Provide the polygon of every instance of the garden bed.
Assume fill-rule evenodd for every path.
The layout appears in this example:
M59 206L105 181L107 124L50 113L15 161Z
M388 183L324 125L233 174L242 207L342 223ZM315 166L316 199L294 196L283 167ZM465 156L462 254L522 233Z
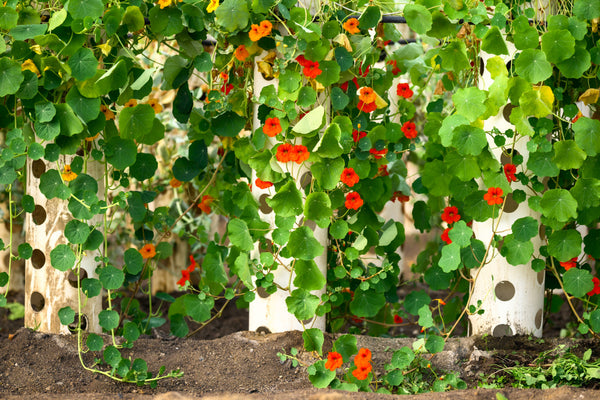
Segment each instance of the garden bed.
M167 371L180 368L184 374L181 378L160 381L157 388L115 382L104 376L87 372L81 367L77 353L76 336L51 335L20 328L22 320L9 321L5 315L1 315L2 327L0 334L0 391L2 398L85 399L141 399L155 397L161 399L181 399L202 397L232 399L244 398L257 399L267 398L284 399L340 399L344 398L377 399L396 398L385 394L339 392L312 388L304 368L292 366L290 361L281 362L276 354L280 352L289 353L292 346L300 350L299 359L312 363L312 355L302 351L303 340L300 331L277 334L260 334L240 330L247 324L247 311L230 308L225 311L223 316L189 339L173 338L160 329L154 335L140 338L131 349L123 351L125 357L146 359L151 372L156 373L163 364ZM417 395L419 399L467 399L482 398L497 399L496 392L500 392L508 399L542 398L549 399L598 398L600 385L593 383L586 388L563 387L547 390L510 388L512 382L507 373L499 370L516 365L530 365L541 353L564 346L574 348L573 353L581 356L585 350L592 349L592 361L600 355L599 341L555 338L535 339L524 337L484 338L454 338L449 341L444 351L433 358L432 365L440 369L457 371L467 383L469 390ZM358 345L372 350L375 369L382 373L384 363L390 360L393 351L412 342L411 338L381 338L358 336ZM483 389L484 384L493 385L499 383L508 386L500 389ZM88 353L83 356L88 365L92 363L94 355ZM333 337L327 335L325 349L330 349Z

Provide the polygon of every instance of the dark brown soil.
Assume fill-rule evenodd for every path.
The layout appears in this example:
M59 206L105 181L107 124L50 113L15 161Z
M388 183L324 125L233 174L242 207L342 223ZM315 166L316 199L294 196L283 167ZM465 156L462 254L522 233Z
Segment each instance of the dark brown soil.
M156 373L162 365L168 370L181 369L184 373L183 378L162 380L155 389L116 382L105 376L84 371L80 363L77 351L76 336L49 335L22 328L22 320L9 321L5 310L0 310L0 399L84 399L97 400L120 399L157 399L168 400L201 398L218 399L301 399L327 400L348 399L392 399L398 396L370 393L353 393L314 389L308 380L306 370L301 367L294 368L289 361L282 363L276 355L281 351L289 353L292 346L301 350L303 343L300 331L277 334L260 334L242 331L248 324L245 310L227 309L222 317L189 340L170 337L166 331L157 331L154 336L138 339L133 349L122 350L125 357L146 359L151 372ZM483 389L479 387L483 378L497 372L499 368L531 363L540 353L565 344L581 354L590 347L593 351L592 360L600 356L600 343L592 340L509 338L484 337L451 339L443 352L434 358L432 364L437 368L458 371L469 386L467 390L402 397L408 399L502 399L498 392L508 399L599 399L598 382L585 389L566 387L548 390L503 388L499 389ZM380 368L390 358L393 350L411 343L412 339L391 339L360 336L358 345L372 349L375 368ZM96 354L87 353L82 356L87 365L91 365ZM300 360L313 361L312 354L300 352ZM329 336L326 343L331 343L333 337Z

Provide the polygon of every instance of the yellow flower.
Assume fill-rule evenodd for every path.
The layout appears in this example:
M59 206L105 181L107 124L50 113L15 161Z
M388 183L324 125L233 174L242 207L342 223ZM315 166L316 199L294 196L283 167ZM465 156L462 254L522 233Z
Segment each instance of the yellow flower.
M98 44L97 46L101 51L104 56L108 56L110 53L112 49L112 45L111 47L108 43Z
M108 120L113 120L115 119L115 115L113 111L108 108L107 106L102 104L100 107L100 111L105 115L105 119Z
M77 174L72 171L70 165L68 164L67 163L64 167L64 169L61 175L64 181L69 182L73 180L77 177Z
M124 105L124 107L133 107L137 106L137 100L135 99L129 99Z
M40 45L34 44L36 45L30 45L30 49L36 53L36 54L41 55L42 53Z
M160 7L160 9L163 9L171 5L172 1L173 0L158 0L158 4Z
M27 70L28 70L34 73L39 77L41 76L41 75L38 68L37 67L31 59L28 59L22 63L21 68L22 71Z
M206 10L208 13L212 13L213 12L218 8L219 4L219 0L210 0L210 2Z

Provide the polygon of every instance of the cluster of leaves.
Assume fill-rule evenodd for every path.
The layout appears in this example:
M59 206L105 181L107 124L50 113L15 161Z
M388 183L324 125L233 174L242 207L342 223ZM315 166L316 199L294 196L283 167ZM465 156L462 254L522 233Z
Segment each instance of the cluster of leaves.
M480 1L420 0L406 5L402 11L408 26L423 42L393 48L385 45L403 38L394 24L382 24L382 16L394 8L358 2L356 15L335 3L323 3L311 11L291 0L226 0L219 4L202 0L112 2L110 8L100 0L71 0L64 5L9 0L0 9L0 128L6 137L0 151L0 183L10 192L23 178L27 158L48 163L38 188L46 198L64 200L72 217L64 231L64 242L50 252L50 265L61 271L79 270L83 253L102 249L96 274L81 281L81 294L91 299L106 291L111 303L99 314L103 330L124 336L128 343L166 321L160 314L143 314L134 300L124 300L120 313L111 304L127 287L137 291L159 262L173 253L167 238L174 229L204 253L199 269L193 259L182 282L190 292L176 299L166 296L171 333L182 337L189 334L187 319L206 324L215 317L215 299L251 303L257 291L288 291L287 308L300 322L328 314L332 332L345 329L351 324L380 335L403 320L420 326L427 351L438 352L469 304L458 295L445 302L420 289L399 300L399 248L405 240L403 224L377 216L388 201L423 196L412 205L415 226L423 232L442 226L442 210L451 205L462 215L446 236L427 245L413 269L431 289L469 291L470 271L481 266L492 252L512 265L530 264L535 271L549 271L548 288L563 287L574 310L574 298L582 299L587 310L580 318L580 332L600 332L600 313L593 270L587 259L570 261L580 255L582 243L587 257L600 258L600 195L598 119L577 116L579 98L594 112L599 92L596 66L600 63L594 19L600 17L600 1L575 0L572 14L549 16L546 23L531 22L536 10L493 0ZM490 244L475 237L469 224L496 221L506 207L485 199L487 187L539 213L540 218L526 217L513 222L510 233L495 231ZM171 188L160 177L156 151L165 136L165 112L187 131L187 141L168 168ZM203 213L217 212L229 218L224 237L207 238L205 232L182 229L181 219L198 204ZM120 265L106 251L112 218L120 212L132 221L131 244ZM147 381L147 369L140 361L129 364L110 348L104 359L124 380ZM185 210L145 207L167 189L192 195ZM416 358L394 364L383 380L398 388L401 371L413 369ZM143 62L154 42L171 50L161 67ZM161 113L153 86L156 75L162 89L174 93L170 110ZM485 125L503 110L512 127L503 131ZM419 163L419 179L408 185L406 158ZM24 195L19 208L30 214L36 207L32 195ZM65 307L59 316L64 324L75 323L76 311ZM293 272L289 283L274 282L274 270ZM314 260L326 253L328 269L325 277ZM530 239L546 232L538 256ZM98 336L91 335L86 345L92 350L102 349ZM318 231L328 230L330 247L315 238ZM419 94L432 89L438 83L425 106ZM20 258L31 258L31 247L19 249ZM266 84L254 83L253 64ZM316 365L310 375L332 376ZM93 174L94 164L101 166L99 177ZM1 286L8 281L6 273L0 275ZM529 156L519 154L516 148L525 148ZM273 212L273 224L263 217ZM387 63L378 63L383 51Z

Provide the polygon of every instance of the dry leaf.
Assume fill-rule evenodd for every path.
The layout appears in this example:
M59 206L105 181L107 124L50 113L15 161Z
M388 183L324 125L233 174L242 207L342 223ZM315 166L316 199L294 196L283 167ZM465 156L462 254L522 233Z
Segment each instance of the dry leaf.
M587 89L584 93L579 96L578 101L582 101L585 105L593 104L597 102L600 94L600 90L599 89L589 88L591 89Z

